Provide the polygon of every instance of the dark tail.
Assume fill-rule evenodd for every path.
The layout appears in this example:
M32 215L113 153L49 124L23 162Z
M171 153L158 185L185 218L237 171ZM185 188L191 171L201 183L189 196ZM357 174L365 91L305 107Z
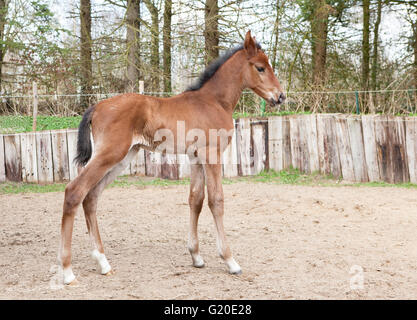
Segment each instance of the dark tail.
M90 134L91 130L90 127L92 115L95 108L95 106L90 106L85 112L81 121L78 129L77 150L77 154L74 160L75 163L79 165L85 166L91 157L92 153L92 148Z

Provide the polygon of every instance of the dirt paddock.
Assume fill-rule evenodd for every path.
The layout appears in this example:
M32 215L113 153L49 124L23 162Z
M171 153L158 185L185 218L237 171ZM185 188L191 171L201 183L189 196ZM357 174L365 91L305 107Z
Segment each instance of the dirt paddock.
M214 224L206 203L199 223L200 249L207 266L202 269L193 268L186 246L188 227L188 186L183 185L164 187L150 186L106 189L100 202L98 212L101 233L107 256L116 273L108 277L98 275L95 262L90 257L91 248L82 211L77 212L73 239L73 269L79 281L78 287L61 287L56 263L63 193L0 195L0 298L23 299L274 299L380 299L417 299L417 189L369 187L317 187L238 182L225 186L225 222L228 239L235 257L244 272L239 276L228 275L225 266L217 255Z

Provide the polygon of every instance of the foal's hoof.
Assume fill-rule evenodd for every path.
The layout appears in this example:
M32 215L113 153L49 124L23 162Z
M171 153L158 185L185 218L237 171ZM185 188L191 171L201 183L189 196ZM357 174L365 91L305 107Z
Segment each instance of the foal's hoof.
M203 268L205 265L204 261L202 257L200 255L196 254L197 255L193 255L192 258L193 262L193 266L197 268Z
M111 276L115 274L115 270L111 269L110 271L102 275L107 276Z
M74 287L79 285L80 284L78 280L76 279L75 279L70 282L65 284L71 287Z
M229 258L229 259L225 261L228 267L229 271L230 274L235 275L240 275L242 273L241 269L239 265L233 258Z
M230 274L235 275L241 275L242 274L242 270L240 269L238 270L229 271Z

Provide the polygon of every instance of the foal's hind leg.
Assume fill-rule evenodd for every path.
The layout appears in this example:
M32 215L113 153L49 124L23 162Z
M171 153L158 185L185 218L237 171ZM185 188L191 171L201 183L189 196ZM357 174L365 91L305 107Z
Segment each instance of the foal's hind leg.
M201 164L192 164L191 167L191 178L189 199L190 211L190 227L188 243L188 248L190 253L195 267L200 268L204 266L204 261L200 255L199 251L199 247L197 229L198 221L200 213L201 212L204 200L204 189L205 183L204 172L203 168Z
M72 234L75 215L78 207L90 190L92 188L100 181L114 164L120 161L127 152L127 149L125 152L113 153L104 153L95 156L81 172L79 176L67 185L65 191L65 195L61 231L61 245L59 254L59 258L62 264L64 277L64 284L71 284L75 279L71 266L71 250Z
M220 257L224 260L228 267L231 274L241 274L241 268L232 256L231 251L227 243L223 225L224 207L224 198L221 178L221 164L208 164L204 166L207 181L208 201L209 206L212 212L216 227L217 235L217 246Z
M113 167L101 180L98 184L89 191L83 202L83 206L88 230L94 249L91 256L96 260L99 265L101 274L108 275L106 274L111 274L112 269L104 253L104 250L99 231L96 214L98 199L105 187L111 183L127 166L130 163L134 156L139 150L139 146L133 146L124 159Z

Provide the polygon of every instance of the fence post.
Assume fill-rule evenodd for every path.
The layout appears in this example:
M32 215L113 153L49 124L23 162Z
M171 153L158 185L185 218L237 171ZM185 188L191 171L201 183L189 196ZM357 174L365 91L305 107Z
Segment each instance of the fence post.
M139 82L139 94L144 94L144 82L145 81L141 80Z
M35 82L33 82L33 123L32 130L35 131L36 131L37 120L38 104L38 98L37 83Z
M360 114L359 98L359 96L358 91L355 91L356 105L356 113L359 114Z

